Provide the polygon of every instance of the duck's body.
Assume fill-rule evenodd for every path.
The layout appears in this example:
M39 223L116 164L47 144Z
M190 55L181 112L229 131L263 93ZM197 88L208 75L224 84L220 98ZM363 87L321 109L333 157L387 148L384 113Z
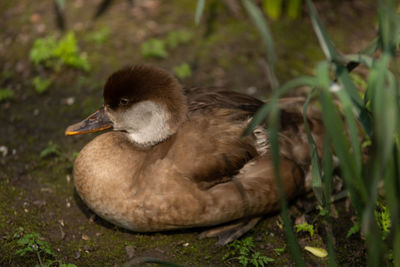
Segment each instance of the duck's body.
M90 208L103 218L115 224L134 231L147 232L191 227L216 225L244 218L261 215L279 209L279 198L276 186L272 161L269 151L267 130L259 125L250 136L242 137L243 131L254 114L263 102L248 96L215 88L195 88L183 90L178 98L171 98L171 103L178 99L175 106L163 101L164 95L155 93L156 97L140 91L141 96L126 93L127 89L121 89L121 85L132 82L131 78L126 78L129 73L147 70L148 67L136 67L110 78L106 85L105 93L106 112L117 130L99 136L85 146L76 160L74 168L74 180L77 191ZM306 138L302 125L301 112L302 100L292 99L286 103L282 102L283 117L282 121L281 160L281 174L285 187L286 195L291 198L301 191L304 185L304 178L310 163ZM310 117L317 143L322 133L317 121ZM159 135L155 134L149 142L146 131L140 132L147 127L157 127ZM134 117L140 113L136 123L123 122L128 117ZM141 129L127 130L141 124ZM144 108L137 111L142 103L146 103ZM114 81L123 77L127 79Z

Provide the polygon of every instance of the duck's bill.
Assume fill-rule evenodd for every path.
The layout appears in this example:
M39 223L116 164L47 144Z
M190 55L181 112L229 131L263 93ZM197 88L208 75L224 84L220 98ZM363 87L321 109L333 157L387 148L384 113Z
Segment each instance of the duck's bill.
M112 123L105 112L104 107L101 107L101 108L84 120L78 123L71 125L66 129L65 134L66 135L75 135L95 132L102 131L106 129L110 128L114 125Z

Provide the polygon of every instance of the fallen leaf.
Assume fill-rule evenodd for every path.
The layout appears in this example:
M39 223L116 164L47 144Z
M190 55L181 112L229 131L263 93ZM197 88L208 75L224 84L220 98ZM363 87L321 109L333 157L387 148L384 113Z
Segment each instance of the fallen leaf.
M308 251L314 255L318 257L323 258L327 256L328 254L326 250L322 248L313 247L307 246L305 246L304 249Z

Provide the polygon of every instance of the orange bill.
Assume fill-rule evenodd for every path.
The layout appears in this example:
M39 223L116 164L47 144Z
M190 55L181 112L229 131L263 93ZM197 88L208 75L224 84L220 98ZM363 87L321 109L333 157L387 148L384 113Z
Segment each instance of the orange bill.
M112 123L105 112L104 107L105 106L101 107L101 108L84 120L78 123L71 125L66 129L65 134L66 135L75 135L96 132L101 131L113 127Z

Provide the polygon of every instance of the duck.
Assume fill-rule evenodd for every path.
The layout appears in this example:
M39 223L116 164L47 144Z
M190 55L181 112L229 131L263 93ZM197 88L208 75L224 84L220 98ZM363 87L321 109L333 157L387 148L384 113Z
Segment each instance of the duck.
M77 192L86 205L100 217L120 227L136 232L156 232L178 229L208 227L199 237L219 237L217 244L223 245L233 241L254 227L264 215L279 210L279 198L269 140L268 125L259 125L248 136L243 136L243 132L257 111L265 102L251 96L219 87L183 87L176 77L165 70L152 65L134 65L125 67L113 73L106 81L103 92L104 105L83 121L71 125L65 130L65 135L75 135L112 129L96 137L81 150L75 161L73 170L74 184ZM280 147L280 175L288 201L304 191L310 171L311 161L302 113L304 97L281 98L279 105L281 114L279 139ZM307 119L319 151L322 146L323 126L318 111L307 112Z

